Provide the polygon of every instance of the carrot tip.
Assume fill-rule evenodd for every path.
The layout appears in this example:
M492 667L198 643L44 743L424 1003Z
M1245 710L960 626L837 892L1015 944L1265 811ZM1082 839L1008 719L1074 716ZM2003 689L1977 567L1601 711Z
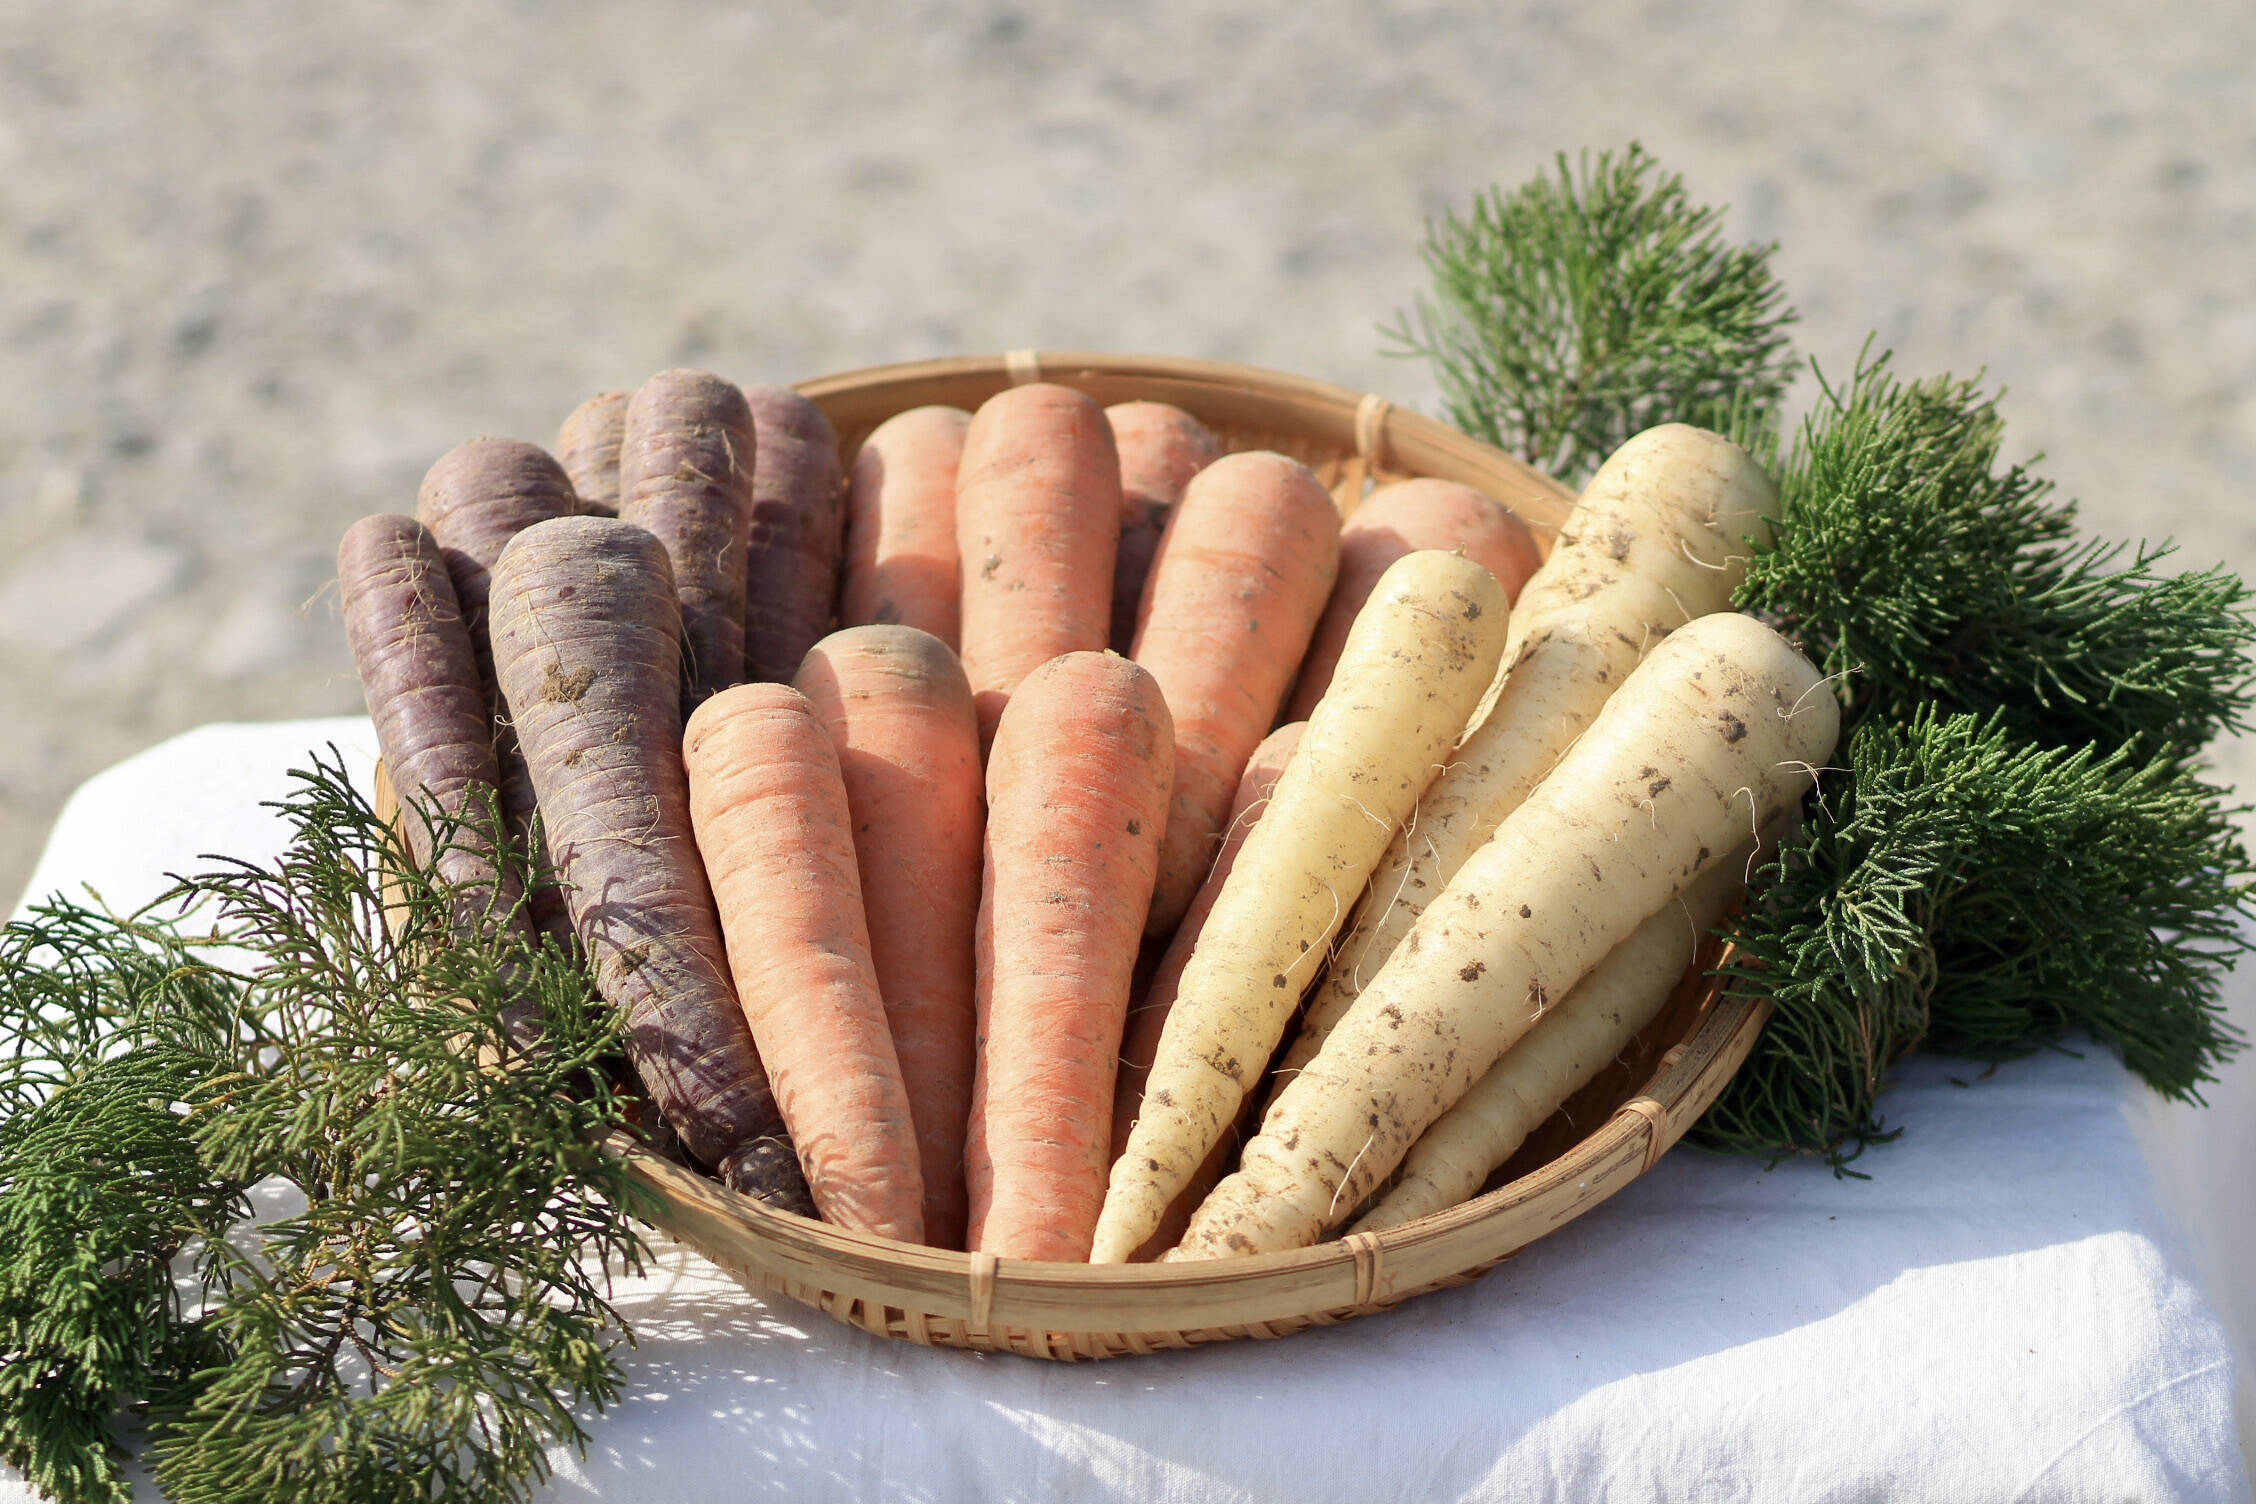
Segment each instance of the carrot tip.
M717 1169L721 1183L779 1210L815 1220L818 1214L791 1141L781 1136L766 1136L749 1141L728 1156Z

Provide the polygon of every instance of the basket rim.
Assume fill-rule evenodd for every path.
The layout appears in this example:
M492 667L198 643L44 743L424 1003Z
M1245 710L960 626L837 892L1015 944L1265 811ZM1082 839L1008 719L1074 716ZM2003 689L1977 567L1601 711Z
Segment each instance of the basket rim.
M1190 393L1263 397L1289 405L1299 419L1317 418L1369 468L1392 465L1459 478L1478 476L1549 537L1578 497L1573 489L1507 452L1386 397L1271 368L1205 358L1129 352L1047 351L1023 349L883 364L804 380L792 387L824 408L845 441L873 413L890 414L921 403L903 397L951 386L979 389L985 395L1040 380L1081 389L1117 381L1158 383Z

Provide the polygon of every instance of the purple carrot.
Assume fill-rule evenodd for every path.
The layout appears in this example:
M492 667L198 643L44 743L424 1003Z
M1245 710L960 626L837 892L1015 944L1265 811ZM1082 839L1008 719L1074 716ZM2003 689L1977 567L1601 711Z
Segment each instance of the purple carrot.
M829 631L840 571L844 524L844 482L836 434L820 407L786 386L757 386L744 390L757 428L758 453L754 467L752 524L746 570L745 677L752 682L791 682L808 650Z
M649 531L664 546L678 591L686 672L682 692L682 714L743 677L746 543L753 507L754 424L742 393L731 383L707 372L675 368L650 377L634 395L625 412L619 471L619 518Z
M363 518L345 533L336 556L347 637L387 770L400 802L409 851L419 866L434 863L433 838L421 814L426 809L473 822L436 854L437 875L493 912L517 917L518 888L504 877L497 891L494 853L476 826L481 801L497 797L498 769L470 637L436 540L419 522L399 514Z
M537 446L516 440L478 439L456 446L430 467L418 492L417 517L438 542L461 605L491 716L492 734L499 766L501 804L512 833L523 841L533 839L534 796L495 680L487 619L490 572L507 542L525 527L578 510L571 483L556 461ZM531 894L533 920L542 931L564 939L567 929L560 897L545 883Z
M540 802L552 857L565 881L573 928L589 957L600 993L622 1011L630 1057L655 1102L691 1152L737 1189L811 1216L811 1202L731 982L714 903L691 832L681 736L680 605L666 549L651 534L623 520L578 515L538 524L511 542L495 567L491 602L495 664Z
M560 426L554 452L568 475L585 514L617 516L619 497L619 464L628 394L621 392L602 392L582 403Z

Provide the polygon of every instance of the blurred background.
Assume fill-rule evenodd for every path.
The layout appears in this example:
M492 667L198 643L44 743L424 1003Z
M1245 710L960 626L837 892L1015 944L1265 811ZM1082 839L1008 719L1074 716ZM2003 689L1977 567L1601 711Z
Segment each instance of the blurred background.
M0 890L16 893L63 798L85 776L176 731L214 719L276 719L359 709L330 583L339 532L366 512L407 509L431 459L480 433L546 440L582 397L683 362L764 383L919 357L1020 347L1166 352L1251 361L1436 408L1426 369L1385 355L1377 327L1419 292L1424 219L1543 169L1555 152L1643 143L1742 239L1776 241L1804 352L1845 373L1869 331L1909 375L1981 370L2005 389L2011 456L2035 454L2100 535L2177 538L2184 562L2256 571L2256 6L1979 3L1377 5L1331 0L1255 6L1172 0L1108 9L1030 4L421 3L77 0L0 16ZM2256 1137L2247 1089L2208 1135ZM2218 748L2223 776L2256 791L2249 749Z
M405 3L77 2L4 8L0 49L0 890L15 895L63 796L89 772L195 723L358 709L329 579L340 530L366 512L410 509L421 471L448 446L481 433L546 441L581 397L686 362L750 381L787 381L886 361L1016 347L1136 350L1234 358L1436 407L1423 363L1386 357L1376 328L1419 292L1424 218L1544 169L1553 153L1642 142L1742 239L1776 240L1804 351L1845 372L1869 330L1910 375L1982 369L2008 389L2009 453L2034 453L2101 534L2179 538L2185 561L2256 569L2256 181L2256 7L1985 4L1435 5L1154 3L1125 9L1023 4Z

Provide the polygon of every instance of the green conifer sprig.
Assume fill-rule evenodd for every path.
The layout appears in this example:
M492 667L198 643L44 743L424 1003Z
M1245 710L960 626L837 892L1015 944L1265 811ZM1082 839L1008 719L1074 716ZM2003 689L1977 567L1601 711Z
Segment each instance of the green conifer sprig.
M153 1043L93 1064L44 1099L0 1121L0 1459L21 1470L41 1492L60 1499L123 1501L131 1498L110 1439L112 1418L124 1397L165 1393L221 1355L183 1308L170 1267L172 1257L198 1240L210 1240L245 1212L241 1186L212 1176L195 1148L195 1112L184 1106L215 1068L210 1056Z
M1736 925L1732 986L1772 999L1776 1011L1749 1059L1695 1133L1711 1145L1764 1154L1815 1152L1842 1162L1886 1133L1877 1103L1891 1064L1920 1044L1994 1059L2021 1054L2080 1025L2114 1048L2159 1091L2190 1101L2239 1042L2219 1011L2220 976L2251 942L2240 920L2251 893L2251 863L2217 791L2170 759L2136 756L2129 747L2045 747L2010 732L2003 719L1926 708L1903 723L1868 716L1850 737L1847 777L1831 780L1822 809L1765 875L1758 904Z
M1902 722L1928 705L2001 716L2016 730L2047 745L2125 744L2191 756L2225 730L2241 729L2251 699L2249 589L2223 568L2166 576L2158 567L2171 550L2141 546L2125 565L2122 547L2078 539L2074 509L2023 466L1999 464L2004 426L1993 399L1974 382L1946 377L1901 383L1884 355L1860 361L1845 389L1828 385L1785 456L1770 460L1782 486L1782 519L1773 540L1757 542L1737 604L1778 624L1830 674L1844 675L1851 711Z
M609 1270L638 1264L640 1195L597 1141L624 1116L608 1085L617 1029L573 959L494 924L464 925L490 897L454 890L414 863L333 762L319 762L280 807L295 829L289 852L271 868L235 863L185 881L171 898L207 924L118 919L59 903L4 933L0 1033L21 1039L0 1133L0 1238L0 1371L0 1442L60 1499L123 1498L107 1425L120 1404L145 1399L158 1484L175 1501L525 1499L554 1443L585 1444L577 1413L617 1396L620 1324L603 1296ZM290 1194L300 1209L262 1224L241 1223L246 1188L261 1180ZM499 826L491 808L462 819L428 815L438 841L475 840ZM192 1252L203 1300L186 1311L173 1299L169 1257ZM88 1313L68 1329L42 1329L12 1313L71 1308ZM15 1376L65 1380L69 1408L34 1400L52 1389ZM503 841L502 862L523 878L524 850ZM117 1254L71 1262L56 1255L75 1247ZM195 1002L178 1015L153 1001Z
M641 1243L618 1209L633 1203L628 1182L595 1142L620 1116L604 1067L618 1045L576 961L554 949L461 944L446 892L403 871L411 864L347 784L313 780L294 803L301 837L273 870L238 865L200 879L238 939L264 958L248 985L291 1048L229 1092L227 1109L199 1137L208 1159L226 1174L281 1173L306 1194L306 1210L262 1227L255 1253L232 1262L229 1297L209 1318L238 1356L156 1430L157 1480L179 1504L234 1498L238 1479L265 1469L294 1497L318 1500L520 1498L542 1473L550 1440L584 1441L574 1406L611 1403L620 1383L611 1351L616 1320L587 1261L633 1264ZM507 1021L528 995L539 1001L540 1044L520 1046Z
M272 1041L262 1019L245 1006L239 982L209 955L214 936L197 933L165 899L134 916L122 917L59 900L31 906L26 919L0 929L0 1119L36 1106L113 1055L138 1045L163 1042L212 1060L242 1059Z
M1468 218L1451 211L1429 225L1423 253L1434 291L1384 331L1399 352L1429 357L1455 424L1571 483L1579 483L1628 436L1661 421L1683 421L1722 428L1736 410L1774 408L1792 376L1787 327L1795 318L1768 263L1775 246L1726 246L1719 241L1720 211L1692 204L1679 176L1662 172L1634 142L1625 152L1557 159L1555 176L1540 176L1510 194L1496 188L1477 199Z
M123 1398L169 1391L218 1355L179 1298L169 1261L180 1251L205 1246L244 1212L243 1183L212 1174L197 1151L198 1088L265 1040L261 1023L242 1008L234 980L192 950L184 927L145 915L119 919L71 904L50 903L0 932L0 1280L0 1456L46 1493L64 1499L123 1500L130 1496L109 1438L112 1418Z
M1919 1045L1998 1059L2086 1027L2163 1093L2189 1099L2241 1043L2216 1010L2219 977L2246 944L2252 873L2221 791L2198 779L2195 760L2218 733L2242 727L2250 701L2250 592L2225 570L2161 575L2166 550L2123 550L2076 539L2073 510L2025 468L1999 464L2003 422L1977 381L1896 381L1885 356L1861 360L1846 387L1827 386L1785 455L1767 455L1781 481L1782 517L1773 539L1757 542L1736 604L1774 622L1832 675L1843 697L1849 779L1837 783L1763 903L1739 925L1734 989L1770 996L1777 1009L1749 1061L1696 1132L1707 1143L1771 1154L1819 1152L1839 1164L1882 1137L1876 1102L1893 1060Z

